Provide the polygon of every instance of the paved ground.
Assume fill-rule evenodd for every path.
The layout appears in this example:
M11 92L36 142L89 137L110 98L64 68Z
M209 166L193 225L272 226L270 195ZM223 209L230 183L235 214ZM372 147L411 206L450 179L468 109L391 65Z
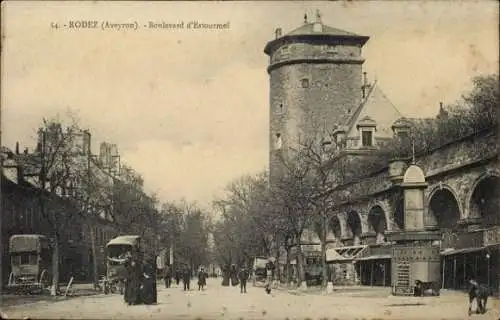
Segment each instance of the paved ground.
M184 293L180 287L166 289L159 285L158 290L158 304L150 306L126 306L123 301L123 297L118 294L77 297L57 302L40 301L35 303L4 307L2 317L13 319L33 318L42 319L158 319L309 319L408 319L447 319L500 320L500 301L492 298L488 305L488 314L467 316L467 297L461 293L445 293L439 298L414 298L388 297L388 288L363 288L339 289L329 296L318 292L305 294L298 291L275 290L271 295L265 294L262 288L249 286L247 294L240 294L238 287L222 287L219 280L209 279L207 289L201 292L196 290Z

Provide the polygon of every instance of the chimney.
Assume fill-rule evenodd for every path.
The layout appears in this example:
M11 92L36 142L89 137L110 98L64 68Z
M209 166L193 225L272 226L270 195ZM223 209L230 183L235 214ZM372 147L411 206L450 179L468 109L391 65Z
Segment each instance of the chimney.
M277 28L275 31L275 33L276 39L280 38L282 34L282 30L281 28Z
M15 148L15 152L17 156L19 153L19 142L16 142Z
M367 78L367 72L363 72L363 80L362 91L362 95L363 99L366 98L367 90L369 87L368 81Z

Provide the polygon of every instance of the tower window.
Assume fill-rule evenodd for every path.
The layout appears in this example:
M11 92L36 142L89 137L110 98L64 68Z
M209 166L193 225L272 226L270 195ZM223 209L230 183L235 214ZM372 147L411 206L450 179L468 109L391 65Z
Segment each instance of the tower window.
M362 146L366 147L370 147L373 146L373 133L374 132L370 131L363 130L362 133L362 137L361 135L362 141Z
M283 107L284 109L282 101L279 105L279 112L283 112Z
M305 78L301 80L301 84L303 88L308 88L309 86L309 79Z
M281 149L282 145L282 141L281 134L279 133L276 134L275 145L275 149L277 149L277 150Z

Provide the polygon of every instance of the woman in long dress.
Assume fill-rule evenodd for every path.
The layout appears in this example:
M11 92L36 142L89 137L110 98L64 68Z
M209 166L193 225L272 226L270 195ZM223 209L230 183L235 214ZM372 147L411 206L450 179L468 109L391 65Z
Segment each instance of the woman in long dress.
M141 299L145 304L153 304L157 303L157 293L156 272L155 265L151 261L147 261L144 266L142 282Z
M125 262L125 266L127 270L127 277L125 285L124 298L125 302L129 305L134 305L140 302L139 292L140 282L140 267L138 263L129 257Z

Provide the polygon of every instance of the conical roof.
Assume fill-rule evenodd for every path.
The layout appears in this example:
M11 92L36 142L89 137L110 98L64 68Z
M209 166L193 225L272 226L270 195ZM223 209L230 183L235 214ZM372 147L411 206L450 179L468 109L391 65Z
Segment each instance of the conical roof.
M280 35L275 39L267 43L264 49L265 54L269 54L277 47L289 41L321 39L321 41L332 41L339 40L364 45L369 40L369 36L363 36L350 32L328 26L319 21L311 23L307 22L295 29L281 36Z
M359 37L360 35L343 30L335 28L325 25L321 23L317 23L313 22L314 23L308 23L301 26L293 30L285 35L291 36L296 35L325 35L345 37ZM315 24L321 24L320 32L315 29Z

